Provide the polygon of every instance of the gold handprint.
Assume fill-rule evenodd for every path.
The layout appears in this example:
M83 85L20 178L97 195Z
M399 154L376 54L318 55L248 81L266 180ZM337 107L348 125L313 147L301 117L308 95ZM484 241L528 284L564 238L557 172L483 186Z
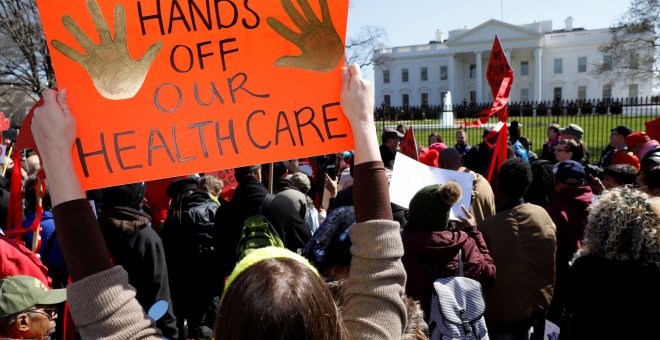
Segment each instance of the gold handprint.
M285 56L278 59L275 64L281 67L292 67L305 69L318 72L328 72L334 69L342 59L344 51L343 44L333 25L327 0L319 0L321 7L322 17L320 22L307 0L297 0L304 16L296 9L290 0L281 0L282 5L294 24L299 28L300 33L295 32L271 16L267 21L271 28L283 37L297 46L303 53L298 56Z
M54 39L51 43L55 49L70 59L84 67L90 76L99 94L108 99L119 100L131 98L137 94L145 79L149 69L163 44L159 41L150 46L142 58L138 60L134 59L129 55L126 37L126 17L125 10L122 4L117 4L114 8L115 36L113 40L107 23L96 0L87 0L87 6L100 37L100 43L96 46L71 17L65 15L62 19L63 25L73 36L87 53L86 55L82 54L61 42Z

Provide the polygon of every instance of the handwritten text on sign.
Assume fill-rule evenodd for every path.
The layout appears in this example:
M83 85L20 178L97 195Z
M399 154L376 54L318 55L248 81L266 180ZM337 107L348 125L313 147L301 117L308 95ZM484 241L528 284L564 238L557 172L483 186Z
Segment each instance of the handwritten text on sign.
M77 137L73 152L78 174L86 189L188 174L352 149L352 140L348 124L339 106L339 98L348 0L328 1L324 0L278 1L220 0L106 1L87 0L37 0L60 88L68 88L71 108L77 119Z

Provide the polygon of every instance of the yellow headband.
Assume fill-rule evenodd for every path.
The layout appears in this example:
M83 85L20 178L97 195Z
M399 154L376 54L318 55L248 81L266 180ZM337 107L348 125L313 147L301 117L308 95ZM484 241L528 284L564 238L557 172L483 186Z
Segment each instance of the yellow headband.
M236 265L231 274L226 281L223 293L223 298L228 288L238 275L239 275L247 268L261 261L272 258L287 258L295 260L305 265L313 271L317 275L319 275L317 269L305 258L285 248L276 247L270 246L272 247L266 247L253 250Z

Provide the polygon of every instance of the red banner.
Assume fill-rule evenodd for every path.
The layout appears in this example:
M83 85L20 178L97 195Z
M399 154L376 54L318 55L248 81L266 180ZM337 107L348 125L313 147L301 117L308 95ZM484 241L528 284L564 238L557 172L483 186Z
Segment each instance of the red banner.
M502 163L506 158L508 136L507 129L502 129L506 124L508 117L508 112L507 105L509 98L511 89L514 79L513 71L504 52L498 37L496 34L489 62L486 77L490 85L494 100L492 107L479 113L480 118L471 123L466 123L466 126L473 127L478 127L484 125L496 113L498 117L498 123L485 138L487 145L492 137L501 132L498 137L488 173L488 180L491 181L496 166L498 171Z
M413 159L418 160L418 150L415 137L412 126L410 126L407 131L402 141L401 140L400 151L401 153Z

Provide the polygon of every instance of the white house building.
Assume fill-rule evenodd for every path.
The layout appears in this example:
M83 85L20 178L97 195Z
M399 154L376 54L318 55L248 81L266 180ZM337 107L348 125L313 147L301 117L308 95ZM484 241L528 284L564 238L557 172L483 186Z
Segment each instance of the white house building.
M462 29L450 31L446 40L441 32L436 32L436 40L427 44L389 48L376 51L374 58L378 62L374 69L376 104L397 106L416 105L442 105L445 94L450 90L455 103L465 101L487 102L492 101L492 95L485 76L494 36L498 36L513 69L515 78L511 93L511 101L526 101L551 100L557 97L567 100L650 96L653 89L652 79L624 80L614 80L595 75L593 71L596 64L607 62L608 57L599 52L599 46L611 39L609 29L586 30L581 28L573 28L573 19L569 16L563 29L553 30L552 21L544 21L523 25L514 25L496 20L490 20L472 29Z

